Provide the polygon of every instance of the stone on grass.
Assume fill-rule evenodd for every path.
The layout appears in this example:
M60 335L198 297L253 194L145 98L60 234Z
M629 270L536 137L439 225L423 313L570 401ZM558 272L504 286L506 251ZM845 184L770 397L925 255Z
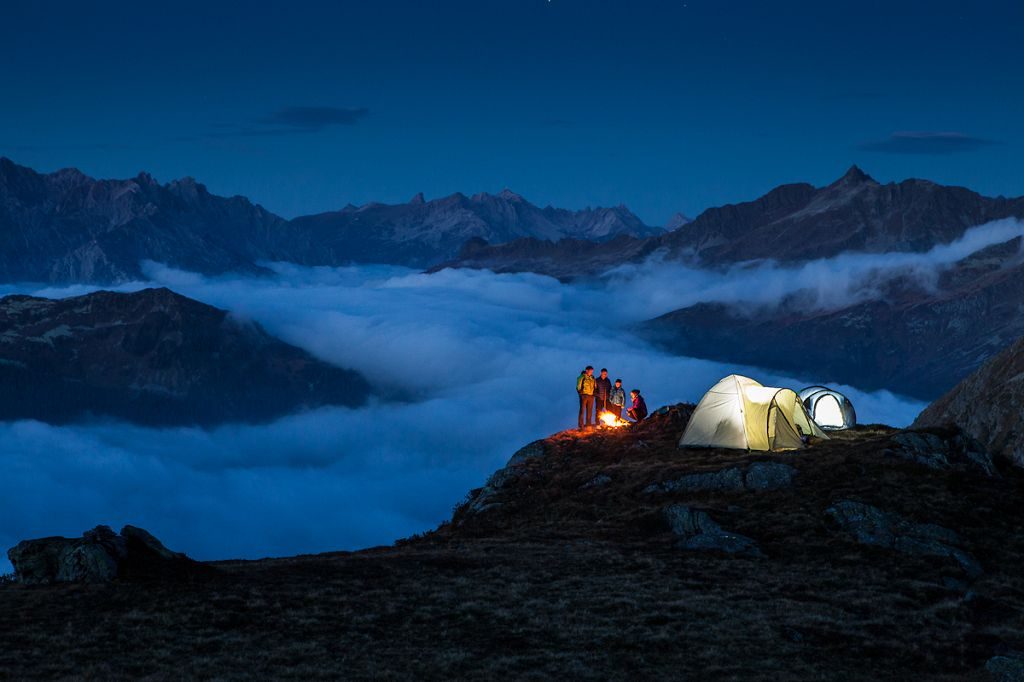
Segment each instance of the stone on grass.
M884 547L910 555L924 555L949 557L957 561L967 574L974 578L982 573L981 564L962 548L964 543L955 531L933 524L912 522L896 514L884 511L871 505L852 500L840 500L825 511L836 525L862 544Z
M763 556L753 539L722 529L706 512L683 505L675 504L663 509L663 516L673 533L681 538L676 543L679 548L690 550L704 550L719 551L731 554L742 554L752 556Z
M110 527L102 525L84 533L81 538L50 537L23 541L7 552L14 569L16 581L26 584L45 584L69 582L84 583L108 582L118 578L148 577L148 578L190 574L200 565L180 553L172 552L145 530L128 525L118 535Z

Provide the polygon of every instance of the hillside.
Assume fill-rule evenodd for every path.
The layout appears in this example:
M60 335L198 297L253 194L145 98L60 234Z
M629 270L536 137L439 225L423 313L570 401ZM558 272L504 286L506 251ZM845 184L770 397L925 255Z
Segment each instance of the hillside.
M1024 336L991 359L924 410L915 421L915 426L928 427L956 424L984 444L990 451L1008 459L1020 466L1024 466L1024 415L1021 410L1024 400Z
M174 582L117 582L107 585L34 587L0 585L0 667L14 677L185 677L514 678L878 679L989 680L989 672L1024 668L1024 544L1023 473L993 462L954 430L900 432L883 427L863 428L800 452L772 454L717 450L680 450L675 446L693 406L677 406L628 431L563 432L522 449L437 530L381 549L247 562L215 562L216 574Z
M0 282L84 282L111 283L143 278L140 262L149 260L200 273L261 272L260 261L288 261L301 264L338 266L354 263L385 263L423 268L454 257L463 243L472 238L498 243L524 237L547 239L575 238L602 241L622 234L643 237L661 233L660 229L646 226L624 206L573 211L552 207L540 208L507 190L495 195L483 193L469 197L459 194L428 202L420 194L408 203L392 205L374 203L288 221L239 196L228 198L210 193L205 186L189 177L162 184L146 173L125 180L96 180L73 168L43 174L0 157Z
M58 300L14 295L0 299L0 420L33 419L57 423L106 416L155 425L190 424L209 425L229 421L262 421L298 410L330 404L354 406L364 404L371 390L360 374L331 366L267 334L258 324L234 318L225 311L163 289L148 289L133 293L100 292Z
M674 353L774 368L778 370L823 376L864 389L885 389L926 400L933 400L1024 333L1024 319L1017 313L1024 304L1024 259L1020 237L979 250L940 273L933 286L921 286L911 277L887 282L871 299L820 310L797 295L763 308L735 308L720 304L699 304L661 316L641 326L643 335Z

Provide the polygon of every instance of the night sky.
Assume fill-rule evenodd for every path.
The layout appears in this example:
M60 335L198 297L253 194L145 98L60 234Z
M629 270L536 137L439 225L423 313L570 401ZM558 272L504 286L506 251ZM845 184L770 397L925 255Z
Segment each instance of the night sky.
M421 190L430 198L454 192L515 190L536 203L574 207L625 203L651 224L662 224L675 210L694 215L709 206L752 198L785 181L828 183L854 162L881 181L921 176L991 194L1024 195L1024 2L733 2L726 1L598 2L591 0L477 0L473 2L345 2L230 3L6 2L0 24L0 154L45 172L73 165L96 177L129 177L144 169L163 181L190 174L221 194L242 194L287 217L376 200L402 202Z

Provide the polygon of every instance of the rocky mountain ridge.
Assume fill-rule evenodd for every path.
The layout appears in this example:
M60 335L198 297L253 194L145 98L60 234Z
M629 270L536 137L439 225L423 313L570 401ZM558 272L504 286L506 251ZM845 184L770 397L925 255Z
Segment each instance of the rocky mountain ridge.
M453 258L465 241L474 238L496 243L527 236L547 239L578 238L601 241L623 234L647 237L662 231L645 225L624 206L573 211L551 207L539 208L511 191L469 196L458 194L427 202L421 194L406 204L388 205L376 203L286 220L239 196L227 198L215 195L190 177L161 185L145 172L126 180L96 180L72 168L44 175L0 157L0 281L77 282L113 283L142 278L141 262L149 260L204 274L263 271L258 262L283 260L308 265L342 265L367 262L423 267Z
M487 268L500 272L531 271L566 279L597 275L619 264L639 262L656 252L668 259L705 267L762 259L791 263L835 256L846 252L877 253L925 251L937 245L952 242L973 226L1008 217L1024 218L1024 198L985 197L966 188L940 185L926 180L909 179L896 183L880 184L854 165L839 179L821 189L805 183L781 185L755 200L708 209L676 230L644 239L628 239L581 249L575 244L523 239L500 245L477 246L448 265L455 267Z
M0 420L31 419L57 423L109 416L152 425L196 424L206 426L228 421L261 422L298 410L326 405L358 406L365 402L371 389L360 374L326 364L300 349L272 337L256 323L236 318L227 312L163 289L147 289L133 293L99 292L58 300L11 294L0 301Z

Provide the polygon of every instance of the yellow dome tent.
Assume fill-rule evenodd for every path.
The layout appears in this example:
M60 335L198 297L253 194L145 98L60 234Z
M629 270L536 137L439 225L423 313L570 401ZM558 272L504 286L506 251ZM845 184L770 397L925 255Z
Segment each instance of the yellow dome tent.
M804 447L800 434L826 439L826 435L808 414L798 395L790 389L766 387L751 378L731 374L721 380L707 392L698 404L679 443L679 447L711 447L765 451L798 449Z

